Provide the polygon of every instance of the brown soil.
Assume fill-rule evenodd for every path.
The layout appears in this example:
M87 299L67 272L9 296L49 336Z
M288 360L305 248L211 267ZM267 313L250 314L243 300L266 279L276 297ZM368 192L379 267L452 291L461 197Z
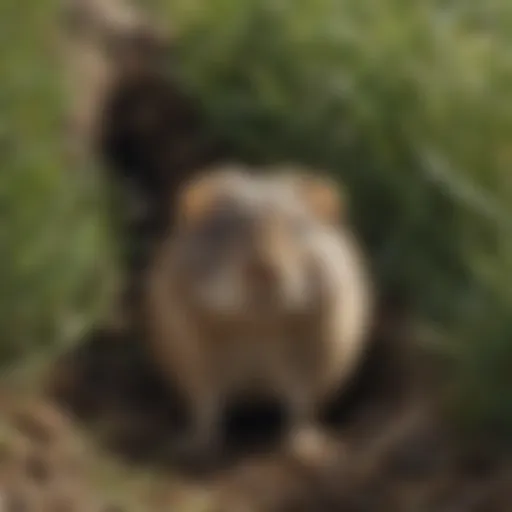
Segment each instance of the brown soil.
M46 511L79 512L105 512L109 509L106 503L99 498L89 482L88 476L88 460L82 441L67 417L57 408L44 401L16 395L4 395L1 406L0 435L0 498L3 509L7 512L24 511L31 512Z
M162 510L180 505L179 510L235 511L379 511L408 512L412 510L480 512L509 511L512 500L512 466L508 460L460 443L442 420L434 402L407 370L413 362L407 356L396 357L397 348L384 337L376 342L359 381L346 398L338 400L324 418L325 446L310 459L301 459L285 450L280 443L280 414L268 404L264 407L253 403L235 404L226 418L226 455L206 472L181 464L166 449L169 440L182 428L186 428L186 414L177 396L171 396L155 378L134 340L106 332L98 333L75 351L64 356L50 368L42 398L30 400L7 394L1 403L3 440L0 460L2 497L9 500L24 500L24 505L11 505L7 510L35 510L48 501L63 503L62 510L105 510L106 497L115 504L122 503L126 510ZM114 477L117 493L112 494L94 474L101 474L115 462Z

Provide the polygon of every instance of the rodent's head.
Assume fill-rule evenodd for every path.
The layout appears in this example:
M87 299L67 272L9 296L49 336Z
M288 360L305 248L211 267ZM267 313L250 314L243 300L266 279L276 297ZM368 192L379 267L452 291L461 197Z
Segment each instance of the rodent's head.
M231 168L221 171L217 170L197 178L186 184L179 195L176 230L178 275L183 281L188 294L198 305L209 310L233 316L238 316L267 308L275 313L305 309L314 296L310 250L317 232L338 221L341 205L340 197L336 188L326 179L300 172L283 172L264 174L256 174L244 169Z

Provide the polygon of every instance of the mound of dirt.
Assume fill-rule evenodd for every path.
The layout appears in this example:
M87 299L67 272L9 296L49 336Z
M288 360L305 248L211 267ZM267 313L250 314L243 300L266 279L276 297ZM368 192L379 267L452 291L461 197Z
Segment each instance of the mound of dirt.
M507 512L512 502L512 467L494 463L485 465L481 459L477 464L480 470L475 471L475 458L472 464L456 449L452 439L430 417L433 412L421 407L414 410L412 406L377 426L379 433L357 439L349 436L333 441L332 452L323 464L306 465L285 455L267 457L238 466L219 479L215 512L238 510L257 512L279 512L283 511L306 512L321 511L344 512L408 512L415 510L434 512Z
M88 458L82 442L70 420L56 407L44 401L15 396L4 396L0 408L1 412L0 429L0 495L1 509L6 512L107 512L113 508L103 501L90 486L88 475Z

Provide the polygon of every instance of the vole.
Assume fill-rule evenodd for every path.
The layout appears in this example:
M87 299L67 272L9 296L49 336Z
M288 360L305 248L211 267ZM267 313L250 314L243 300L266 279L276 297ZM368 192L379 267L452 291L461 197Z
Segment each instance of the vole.
M175 229L160 246L148 272L145 294L148 343L155 362L163 376L179 386L189 405L192 424L186 439L181 440L181 447L198 455L212 454L221 446L220 422L225 404L232 398L246 394L264 395L278 400L286 412L290 441L299 433L315 429L319 410L333 394L346 386L356 371L364 353L372 317L372 286L364 258L344 213L345 204L340 190L325 177L302 170L257 172L247 168L230 167L210 170L187 182L178 194Z

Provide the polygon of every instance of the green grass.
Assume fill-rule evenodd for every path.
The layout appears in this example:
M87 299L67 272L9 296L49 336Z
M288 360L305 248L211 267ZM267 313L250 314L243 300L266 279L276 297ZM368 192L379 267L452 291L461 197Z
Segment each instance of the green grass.
M32 2L25 6L10 0L0 6L0 65L2 80L0 88L0 161L2 168L0 175L0 205L2 213L0 234L0 362L10 364L17 358L71 343L80 336L85 328L103 311L112 282L111 261L112 254L107 225L104 220L104 200L97 174L92 169L81 169L66 156L64 110L66 101L60 56L57 2Z

